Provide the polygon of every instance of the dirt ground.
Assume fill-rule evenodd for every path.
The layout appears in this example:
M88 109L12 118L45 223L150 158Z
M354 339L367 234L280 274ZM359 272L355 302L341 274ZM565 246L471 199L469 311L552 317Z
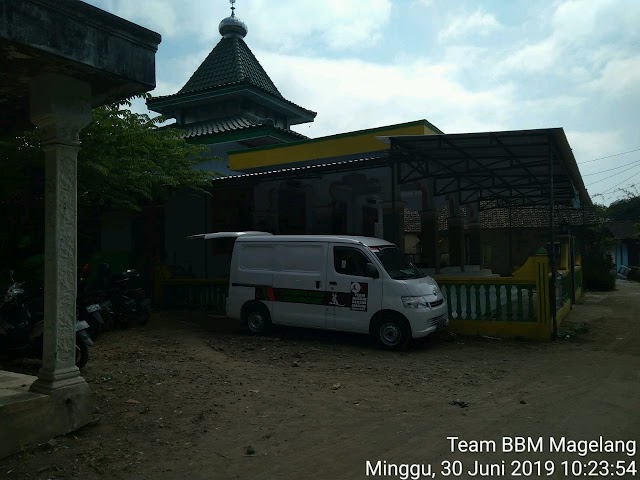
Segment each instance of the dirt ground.
M15 479L265 479L336 479L403 478L399 476L367 477L366 462L430 464L441 479L443 460L464 462L464 472L450 478L471 478L473 461L496 462L508 459L504 478L510 478L510 460L528 458L555 461L552 476L530 474L526 478L564 478L559 464L564 460L638 460L640 456L556 453L509 455L501 451L482 453L452 452L448 435L467 440L499 440L504 436L557 437L640 441L640 284L620 281L614 293L585 295L582 305L576 305L563 328L563 338L548 344L458 337L442 334L403 353L378 351L366 338L354 335L286 329L266 338L249 337L228 320L195 314L157 313L148 326L104 334L91 350L92 357L83 374L92 387L98 408L93 423L77 432L0 461L0 478ZM37 366L27 363L14 363L0 367L33 374Z

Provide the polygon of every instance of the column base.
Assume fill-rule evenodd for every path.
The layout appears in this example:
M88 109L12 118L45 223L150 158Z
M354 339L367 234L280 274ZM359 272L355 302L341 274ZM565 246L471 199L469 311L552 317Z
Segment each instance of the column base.
M22 451L27 446L43 443L54 437L72 432L88 424L92 420L95 409L95 404L88 384L84 383L57 389L48 395L44 395L18 390L14 396L0 405L0 458Z
M85 380L80 374L79 369L75 366L67 369L52 371L44 368L40 369L37 380L30 386L30 391L43 394L51 394L57 390L69 387L86 384Z

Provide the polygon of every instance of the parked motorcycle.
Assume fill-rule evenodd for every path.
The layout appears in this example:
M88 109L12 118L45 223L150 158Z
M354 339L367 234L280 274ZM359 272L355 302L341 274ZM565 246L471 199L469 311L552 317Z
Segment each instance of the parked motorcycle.
M43 350L44 320L44 298L42 294L30 299L26 297L23 287L23 283L19 283L13 280L13 269L10 274L12 282L0 306L0 355L11 358L42 358ZM83 368L89 360L89 346L93 345L89 332L90 326L86 321L80 319L77 311L75 324L76 336L75 360L77 368Z
M102 330L110 330L114 328L115 324L115 313L113 310L113 306L106 291L94 288L89 282L90 268L88 264L80 266L78 273L77 304L83 303L91 312L87 311L87 313L99 312L101 320L100 325ZM96 309L95 305L99 305L99 309Z
M79 321L84 321L89 325L90 333L93 338L97 338L102 332L109 329L102 315L102 307L100 302L94 295L89 295L85 296L78 296L76 300L77 317Z
M129 325L130 319L135 318L139 324L147 324L150 318L151 312L151 304L145 293L144 289L131 286L132 280L139 278L140 274L136 270L130 269L119 274L113 275L108 264L102 264L100 270L100 275L102 286L106 295L106 299L110 302L115 321L118 326L126 329Z
M43 322L34 320L28 307L27 301L23 287L23 283L16 282L13 277L15 271L11 270L10 275L11 283L5 294L0 307L0 354L9 358L33 356L42 351Z

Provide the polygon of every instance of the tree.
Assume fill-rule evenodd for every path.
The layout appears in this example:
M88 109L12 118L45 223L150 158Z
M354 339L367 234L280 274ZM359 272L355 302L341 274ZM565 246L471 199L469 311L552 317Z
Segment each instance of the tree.
M124 107L131 107L129 100L94 109L93 120L80 134L82 148L79 153L78 170L78 200L82 207L138 210L148 201L162 201L170 193L181 188L190 188L205 191L207 180L216 174L209 171L193 169L198 163L211 159L205 146L189 144L182 138L180 130L158 126L164 121L163 117L150 118L147 114L137 114Z
M624 197L611 203L606 211L606 215L610 221L629 221L640 222L640 193L636 190L633 191L627 190Z
M101 213L107 210L139 210L146 204L162 201L177 189L193 189L206 193L209 179L217 173L194 168L201 162L212 160L206 146L188 144L182 137L179 130L160 126L165 119L161 117L151 118L145 114L130 112L131 101L127 100L94 109L92 122L80 132L81 148L78 157L78 211L79 245L90 241L86 233L90 226L96 226ZM44 160L37 128L0 142L0 213L3 223L0 228L0 269L11 263L7 268L17 267L17 259L23 260L32 255L41 255L43 248L44 196Z

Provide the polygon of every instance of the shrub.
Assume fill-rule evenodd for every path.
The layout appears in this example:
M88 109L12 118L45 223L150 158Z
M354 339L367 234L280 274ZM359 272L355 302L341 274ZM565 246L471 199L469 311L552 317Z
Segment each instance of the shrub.
M591 254L583 258L584 278L584 285L587 290L608 291L615 289L616 275L614 269L614 265L612 260L610 254Z
M627 274L627 279L630 280L640 281L640 267L630 267L630 269L628 273Z

